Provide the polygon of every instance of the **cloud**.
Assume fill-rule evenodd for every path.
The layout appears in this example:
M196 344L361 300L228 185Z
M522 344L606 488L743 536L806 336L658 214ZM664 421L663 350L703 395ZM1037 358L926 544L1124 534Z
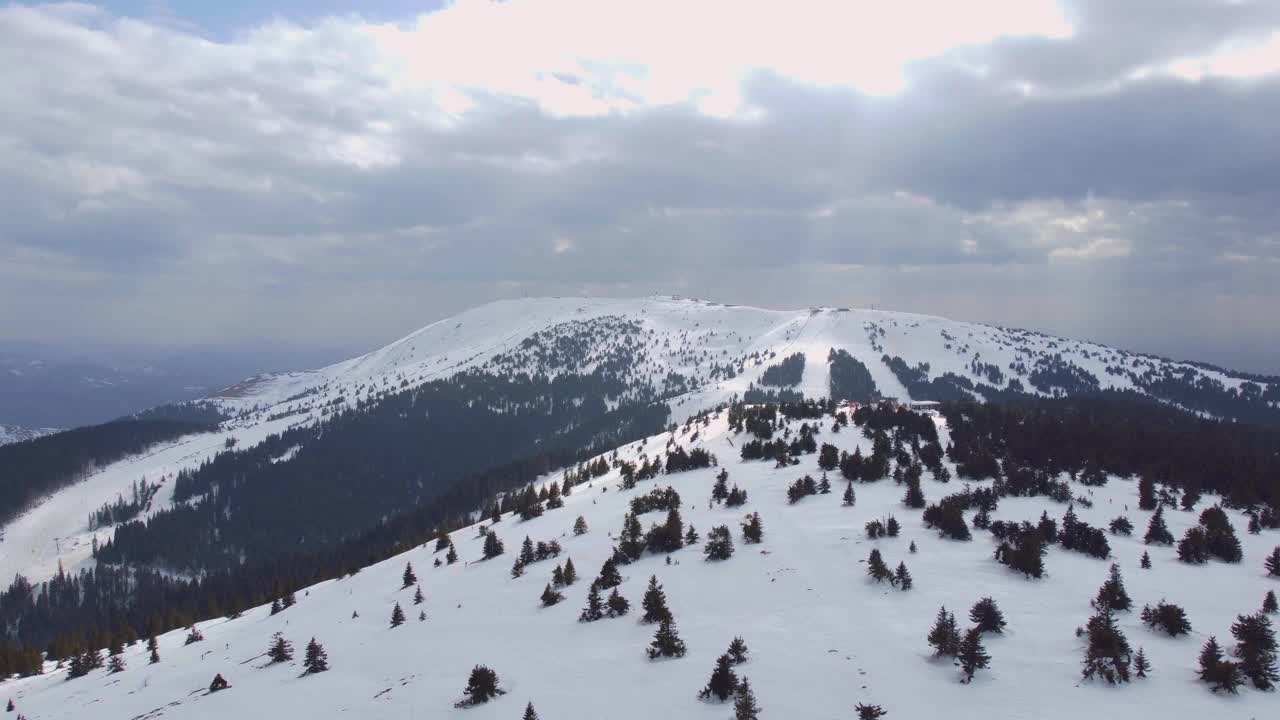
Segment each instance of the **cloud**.
M1088 240L1084 245L1073 247L1060 247L1053 249L1050 253L1050 258L1054 259L1077 260L1098 260L1110 258L1127 257L1131 254L1132 248L1130 241L1124 238L1099 237Z
M0 319L0 340L92 335L151 343L270 337L304 344L336 334L370 346L470 304L526 292L631 294L674 290L760 304L870 303L1108 338L1129 337L1136 322L1077 303L1047 308L1037 293L1083 287L1166 329L1177 322L1186 347L1280 340L1280 332L1243 322L1280 302L1280 139L1265 120L1280 114L1280 80L1272 63L1280 18L1271 2L1043 2L786 4L516 0L504 4L470 0L390 24L348 16L297 24L280 19L213 41L185 24L124 17L83 5L1 7L0 144L0 303L36 309ZM1142 300L1173 290L1184 293L1184 322Z

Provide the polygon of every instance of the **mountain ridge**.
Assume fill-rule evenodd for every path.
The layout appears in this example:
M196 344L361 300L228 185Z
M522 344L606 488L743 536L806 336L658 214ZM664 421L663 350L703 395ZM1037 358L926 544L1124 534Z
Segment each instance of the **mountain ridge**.
M193 436L140 457L103 468L67 491L77 512L58 512L58 503L26 514L2 530L13 551L0 558L0 572L40 580L50 577L60 563L69 571L87 565L92 544L109 540L112 527L87 532L79 518L124 494L141 478L165 484L142 520L175 505L172 479L228 450L245 451L274 435L316 425L343 413L367 413L400 394L440 383L475 382L483 378L542 377L535 390L551 402L599 402L599 411L657 403L668 406L675 423L750 393L784 393L823 398L831 394L829 355L834 347L849 352L880 395L909 399L1003 399L1106 390L1146 394L1205 416L1222 407L1280 417L1280 382L1261 385L1249 377L1028 331L952 321L941 317L889 311L836 308L776 310L674 297L603 299L555 297L494 302L430 324L374 351L313 371L265 376L185 407L215 410L229 417L218 430ZM768 369L797 351L805 362L797 384L778 387L759 385ZM566 399L555 378L568 373L597 373L599 379L572 392L585 394ZM493 396L495 418L512 401ZM1139 390L1132 378L1152 377L1158 380ZM405 501L388 499L388 512ZM1259 390L1247 396L1239 391L1251 386ZM568 424L548 437L571 430ZM1132 375L1107 372L1108 366Z
M1008 381L993 382L987 365L1018 379L1027 395L1053 396L1053 384L1037 387L1028 381L1035 363L1067 350L1069 362L1085 371L1100 389L1129 390L1162 397L1123 373L1173 376L1189 384L1218 384L1223 394L1238 393L1248 384L1259 386L1258 397L1270 394L1265 409L1280 411L1280 378L1237 372L1198 362L1173 360L1150 354L1116 349L1089 341L1062 338L1036 331L952 320L939 316L883 310L828 307L782 310L667 296L639 298L596 298L554 297L499 300L426 325L377 350L315 370L259 376L230 387L207 399L234 413L253 413L253 407L276 408L293 400L295 410L328 401L360 385L393 379L409 385L446 377L476 365L541 330L569 322L614 316L647 322L647 329L661 331L668 342L678 333L703 335L694 339L707 343L706 332L713 324L749 343L741 350L784 355L797 340L803 341L810 370L821 367L830 348L846 348L872 371L878 385L892 390L881 395L921 400L940 398L916 396L892 372L880 367L883 356L903 357L910 368L928 362L930 381L946 373L1006 390ZM685 410L690 415L744 391L747 384L719 379ZM686 373L710 370L706 363L681 364L664 357L667 370ZM981 391L965 388L975 399L985 399ZM979 362L987 373L973 367ZM1013 369L1020 360L1023 371ZM446 348L433 354L431 347Z

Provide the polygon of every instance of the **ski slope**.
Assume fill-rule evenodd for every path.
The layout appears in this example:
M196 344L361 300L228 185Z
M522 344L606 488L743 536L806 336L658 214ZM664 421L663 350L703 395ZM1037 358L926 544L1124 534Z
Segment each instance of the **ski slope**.
M213 718L280 716L314 718L516 718L531 700L542 718L717 719L732 717L731 706L697 700L718 656L736 634L747 640L751 659L736 671L749 677L767 718L850 718L856 702L880 703L892 718L970 718L1191 717L1272 718L1280 707L1274 694L1243 688L1238 696L1216 696L1196 679L1197 654L1210 633L1227 647L1236 614L1255 612L1276 581L1263 576L1262 559L1280 539L1280 533L1246 534L1242 514L1228 511L1245 550L1243 564L1183 565L1170 547L1141 545L1150 512L1137 510L1137 483L1114 478L1103 488L1072 487L1074 494L1092 497L1093 508L1075 505L1081 519L1103 528L1114 516L1126 514L1137 528L1134 537L1109 536L1113 558L1106 561L1051 547L1045 580L1028 580L992 560L992 537L976 528L971 543L942 539L900 502L903 489L890 480L856 485L856 505L842 506L843 481L833 475L833 492L787 504L785 487L806 472L818 477L815 454L802 456L800 466L776 469L772 462L741 462L737 450L749 435L733 435L721 414L705 428L662 434L620 449L624 461L662 454L670 442L709 449L750 497L745 508L708 507L715 468L661 476L623 492L617 470L575 489L564 506L525 523L507 514L495 528L507 554L480 563L482 542L473 526L452 533L461 562L434 568L434 542L340 579L297 592L299 604L272 617L266 607L200 624L205 641L184 647L184 630L159 637L161 663L148 666L142 643L125 650L126 671L66 681L63 670L0 684L0 700L11 697L27 718ZM609 555L631 498L669 484L681 494L683 518L704 537L714 524L730 526L737 552L726 562L706 562L700 545L621 567L631 615L587 624L576 622L591 580ZM1090 601L1114 560L1137 607L1164 599L1185 607L1194 631L1176 640L1144 628L1133 611L1118 614L1133 649L1143 647L1153 666L1151 677L1117 687L1079 680L1084 641L1074 634L1092 613ZM982 596L994 597L1009 623L1004 636L985 636L993 664L966 686L950 662L932 659L925 637L940 605L947 605L966 628L968 608ZM662 583L689 653L683 658L650 662L643 654L655 627L639 623L641 595L650 574ZM496 669L505 695L476 709L454 709L472 667L478 663ZM875 546L892 567L905 560L915 586L905 593L866 578L864 560ZM1059 521L1067 507L1042 498L1002 498L994 519L1036 520L1043 509ZM543 609L538 600L555 564L571 557L581 577L558 606ZM518 580L509 573L523 537L561 542L565 555L531 565ZM300 678L302 649L313 635L326 647L332 670ZM869 454L871 445L854 427L832 434L828 418L817 440ZM266 668L263 653L277 630L295 645L295 662ZM903 526L898 538L866 539L862 525L892 513ZM759 512L766 532L762 545L744 545L738 524L746 512ZM1214 497L1205 495L1194 513L1165 512L1170 531L1179 538ZM427 601L416 608L399 580L406 562L412 562ZM961 482L938 483L925 474L924 491L930 502L961 489ZM211 695L204 691L216 672L231 682L231 689ZM397 601L410 620L394 630L388 620ZM570 530L579 514L589 523L589 533L576 538ZM1142 571L1137 563L1144 549L1150 551L1154 568ZM640 517L645 527L666 517L658 511Z

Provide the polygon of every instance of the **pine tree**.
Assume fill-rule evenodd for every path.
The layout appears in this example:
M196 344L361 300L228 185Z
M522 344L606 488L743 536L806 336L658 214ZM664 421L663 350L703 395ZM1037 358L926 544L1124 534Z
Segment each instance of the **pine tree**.
M564 599L564 595L552 588L551 584L547 584L543 592L540 597L543 607L549 607L555 605Z
M842 497L842 504L845 506L854 506L856 502L856 495L854 489L852 479L847 484L847 485Z
M976 625L980 632L1002 633L1006 625L1006 621L994 600L990 597L984 597L975 603L972 607L968 618Z
M623 530L619 538L618 548L621 553L621 562L633 562L641 557L647 545L640 522L634 513L627 513L624 518Z
M473 668L469 676L468 682L464 690L464 700L455 706L461 707L467 707L485 703L505 692L498 688L498 677L495 671L483 665L478 665Z
M315 674L327 671L329 668L327 654L323 648L313 636L305 649L304 668L303 675Z
M578 578L576 571L571 558L567 558L564 567L563 573L564 585L569 586L575 583Z
M1266 569L1268 576L1280 577L1280 546L1277 546L1269 556L1264 560L1264 568Z
M419 618L418 618L420 622L426 620L427 618L425 614L425 611L420 611Z
M450 542L447 554L446 555L446 562L451 565L457 562L458 556L455 548L452 542Z
M491 531L485 535L485 540L483 548L483 558L487 560L498 556L504 553L505 548L503 543L498 537L495 532Z
M957 655L959 651L960 638L958 629L954 615L947 612L945 605L939 611L934 624L927 637L928 643L934 648L936 657Z
M413 570L411 563L407 562L402 575L402 589L405 589L413 585L417 582L417 577Z
M267 653L269 660L269 664L276 664L290 661L293 657L293 649L291 643L285 639L281 632L277 632L272 635L272 640Z
M149 664L155 664L159 663L160 659L158 652L158 643L156 637L153 635L149 637L146 647L150 654L149 659Z
M519 562L526 566L534 563L537 559L535 555L534 545L529 536L526 536L522 544L519 556Z
M874 547L871 551L867 561L867 574L878 583L893 576L892 572L884 562L878 549Z
M859 720L878 720L888 714L881 706L859 703L855 708Z
M1178 559L1183 562L1191 564L1202 564L1208 561L1210 554L1208 536L1202 527L1195 526L1188 529L1183 538L1178 541L1177 550Z
M529 702L526 707L522 720L539 720L539 717L531 702Z
M1140 567L1143 569L1150 569L1152 566L1151 560L1148 552L1144 551L1144 552L1140 560Z
M118 653L112 653L109 657L107 666L108 674L115 674L124 671L126 668L126 664L121 654L117 652Z
M514 561L510 573L511 578L515 579L523 576L524 572L525 564L520 557L517 556Z
M673 619L665 619L659 622L658 628L647 652L649 659L655 659L661 657L683 657L686 652L686 645L678 635Z
M886 533L889 537L898 537L900 530L900 525L894 516L889 516L885 523Z
M744 664L748 658L749 650L743 638L739 636L735 636L728 647L727 653L735 665Z
M575 536L580 536L588 532L588 526L584 517L580 515L575 521L573 528L573 532Z
M598 585L594 583L590 587L587 599L587 605L581 613L579 617L579 622L593 622L602 618L604 614L603 609L603 604L600 597L600 589Z
M1110 565L1109 577L1100 588L1092 604L1097 609L1108 608L1115 611L1131 610L1132 602L1124 587L1118 564Z
M734 693L738 684L738 679L732 668L732 662L728 654L722 654L717 660L716 665L707 684L699 694L700 699L710 699L713 695L722 702L726 701Z
M977 670L988 667L990 658L981 641L982 632L979 628L975 627L968 630L959 645L957 657L961 668L965 675L964 683L970 682Z
M909 553L913 554L917 554L917 547L914 541L911 541L909 548Z
M281 605L278 599L273 599L270 608L270 615L274 615L279 613L282 609Z
M1202 648L1199 658L1199 671L1200 679L1204 681L1212 681L1212 677L1215 669L1218 663L1222 662L1222 653L1215 636L1210 636Z
M405 615L399 603L398 602L394 605L390 623L392 628L398 627L405 622Z
M693 525L690 523L684 537L684 544L687 546L696 545L700 538Z
M710 561L715 560L726 560L732 556L733 550L733 545L731 536L727 526L722 525L713 528L708 534L704 549L705 559Z
M1255 687L1260 690L1270 690L1280 678L1280 672L1277 668L1277 641L1269 619L1263 612L1253 615L1240 615L1230 630L1238 643L1232 653L1238 658L1241 673L1252 681Z
M12 698L8 700L6 708L6 712L14 712L15 708L15 705Z
M900 562L897 568L892 582L901 590L909 590L912 586L912 578L903 562Z
M728 498L729 492L727 485L728 475L727 470L722 468L721 472L717 474L711 497L714 502L719 503L724 501Z
M184 642L184 645L189 645L198 642L203 641L204 637L200 630L193 625L189 628L189 632Z
M425 599L421 589L420 584L416 589L413 598L413 602L415 605L419 605L423 603Z
M1082 674L1085 679L1091 679L1098 674L1111 685L1129 681L1129 668L1131 653L1127 640L1119 628L1110 607L1105 606L1089 620L1086 631L1088 640Z
M672 619L672 615L666 603L666 597L661 585L656 581L656 575L652 575L642 600L642 606L644 613L641 623L654 623Z
M1133 658L1133 665L1136 677L1141 678L1146 678L1148 673L1151 669L1150 664L1145 655L1144 649L1141 646Z
M1163 516L1163 506L1159 506L1150 521L1148 528L1144 537L1144 543L1149 544L1156 543L1170 545L1174 544L1174 538L1166 526Z
M1131 535L1133 531L1133 526L1131 521L1125 516L1119 516L1111 521L1109 528L1111 534L1127 536Z
M747 544L754 544L762 542L763 529L758 512L754 512L749 516L747 516L741 526L743 534L744 540Z
M1210 636L1199 655L1199 675L1201 680L1212 684L1211 691L1216 692L1221 689L1235 694L1241 682L1241 675L1239 666L1235 663L1223 660L1222 652L1214 636Z
M1277 598L1274 590L1268 590L1266 594L1262 608L1262 612L1269 614L1274 614L1278 611Z
M593 585L598 585L600 589L607 589L615 587L621 584L622 580L613 557L609 557L603 564L598 578L594 581Z
M606 602L608 608L607 615L612 618L624 616L629 610L629 603L624 597L620 595L617 589L613 588Z
M1144 606L1140 614L1143 623L1154 629L1161 629L1172 637L1190 632L1192 628L1183 609L1176 605L1167 603L1162 600L1155 607Z
M753 691L750 686L748 679L744 676L738 684L735 700L735 720L758 720L761 709L758 704Z
M556 565L552 573L552 583L556 588L565 587L563 568L559 565Z

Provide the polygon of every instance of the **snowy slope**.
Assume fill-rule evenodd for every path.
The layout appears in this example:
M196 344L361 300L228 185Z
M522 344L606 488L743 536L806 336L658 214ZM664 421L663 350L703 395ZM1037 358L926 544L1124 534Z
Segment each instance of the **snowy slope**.
M136 479L170 477L211 457L230 436L241 449L292 426L317 422L338 409L470 369L501 374L519 369L554 374L565 370L541 364L521 347L536 334L584 337L598 352L615 338L590 326L592 322L633 323L643 340L642 353L633 359L631 380L668 400L676 422L739 396L758 380L768 366L797 351L806 356L805 373L797 390L814 398L828 395L827 353L840 347L865 364L882 395L912 400L911 394L881 359L883 355L902 357L911 367L927 362L932 378L948 372L976 382L992 382L972 371L974 357L1007 373L1002 389L1019 376L1027 392L1042 394L1009 367L1020 363L1025 369L1054 354L1096 376L1102 388L1132 389L1128 376L1106 373L1107 365L1133 371L1169 368L1238 389L1245 379L1188 364L1155 359L1089 343L914 314L862 309L822 308L782 311L669 297L631 299L577 298L535 298L491 303L431 324L372 353L316 370L256 377L225 389L209 400L235 416L217 433L185 437L152 453L104 468L84 482L62 491L0 531L6 545L0 555L0 578L20 573L37 582L49 578L60 562L70 571L88 561L92 538L83 521L88 512L112 501ZM168 483L151 507L153 512L169 506L173 487ZM664 382L673 373L687 380L686 385L672 391ZM734 368L734 377L715 373L717 366Z
M205 641L184 647L182 630L160 637L161 664L148 666L142 644L126 650L127 671L66 681L63 671L0 684L0 699L11 697L27 718L214 718L279 716L317 718L516 718L531 700L542 718L729 718L731 707L697 700L717 657L736 634L745 637L752 655L738 673L749 676L767 718L849 718L856 702L878 702L895 718L965 718L1194 717L1257 718L1274 716L1276 696L1242 688L1240 696L1214 696L1194 675L1199 648L1209 633L1228 643L1235 615L1255 611L1275 581L1262 577L1261 559L1277 541L1276 532L1248 536L1240 513L1229 512L1244 546L1244 564L1192 567L1177 562L1172 548L1140 544L1150 513L1136 509L1136 484L1114 478L1103 488L1072 487L1076 495L1093 495L1093 508L1075 507L1081 519L1100 526L1123 512L1138 526L1135 538L1108 537L1136 607L1165 598L1185 607L1194 630L1174 640L1141 627L1135 613L1121 613L1121 625L1135 649L1143 646L1155 669L1150 677L1119 688L1079 681L1083 643L1073 632L1092 614L1088 602L1107 575L1108 562L1052 547L1044 581L1028 581L992 560L993 541L983 531L967 544L941 539L900 502L902 488L887 480L857 487L857 505L842 507L838 479L833 492L787 505L785 487L805 472L817 475L816 455L803 456L801 466L775 470L772 463L739 461L737 449L748 436L730 434L721 415L694 440L681 432L674 439L685 447L706 446L751 497L743 509L707 506L715 468L659 477L622 492L616 470L573 492L562 508L525 523L507 515L496 527L508 553L484 563L475 527L452 534L464 564L432 568L434 543L298 594L299 604L273 617L261 606L236 619L201 622ZM586 624L576 622L590 581L608 555L632 496L669 484L681 493L683 518L704 536L714 524L732 528L737 552L725 562L705 562L699 546L645 559L622 568L633 615ZM932 659L925 637L940 604L952 609L963 623L971 603L988 594L998 602L1010 625L1003 637L987 637L993 665L965 686L951 663ZM639 601L651 573L662 582L689 653L683 659L649 661L643 652L655 628L638 623ZM582 576L558 606L541 608L538 597L558 559L536 563L516 580L508 572L524 536L537 540L558 539ZM480 662L495 668L507 695L476 709L454 710L471 668ZM916 586L905 593L868 580L862 563L875 546L891 565L906 561ZM1043 508L1059 520L1066 507L1041 498L1003 498L995 519L1035 520ZM313 636L325 645L333 668L323 676L299 677L302 646ZM261 667L270 636L278 630L294 643L298 660L286 666ZM743 545L737 524L744 512L760 512L766 532L762 546ZM891 513L903 524L900 537L868 541L862 524ZM818 441L869 453L869 442L853 429L833 435L826 422ZM673 436L666 434L621 449L622 460L662 453ZM416 608L399 580L406 561L413 562L427 600ZM958 481L943 485L926 476L923 489L930 502L960 489ZM1166 512L1170 531L1180 536L1199 513ZM409 616L408 624L392 630L387 621L397 600ZM217 672L234 686L213 696L202 692ZM591 529L577 538L570 529L581 514ZM1137 567L1144 548L1153 556L1152 570ZM663 512L642 516L646 526L664 517Z
M244 414L241 424L279 413L305 414L336 402L350 404L360 395L373 395L446 377L465 369L481 367L495 355L518 349L522 341L540 331L603 318L618 318L637 322L648 336L647 367L655 378L672 371L700 381L692 392L672 404L677 421L743 392L773 360L800 351L806 355L806 374L801 389L812 396L826 396L826 358L830 348L843 348L867 366L883 396L914 399L909 392L881 360L883 355L903 357L909 365L928 364L932 378L949 372L973 381L992 383L971 368L975 358L1022 380L1027 392L1045 394L1026 383L1026 373L1009 369L1015 362L1031 369L1037 360L1055 355L1097 377L1102 388L1135 389L1127 375L1107 373L1107 366L1137 373L1165 368L1220 382L1226 389L1239 388L1246 378L1223 372L1123 351L1091 343L916 314L877 310L830 308L774 310L669 297L633 299L585 298L535 298L491 303L432 324L374 352L318 370L252 378L224 390L213 398L227 410ZM711 378L712 366L731 363L746 365L744 373L733 379ZM993 383L1003 389L1007 380ZM596 337L597 345L610 338Z
M58 432L57 428L31 428L15 425L10 425L0 424L0 445L23 441Z

